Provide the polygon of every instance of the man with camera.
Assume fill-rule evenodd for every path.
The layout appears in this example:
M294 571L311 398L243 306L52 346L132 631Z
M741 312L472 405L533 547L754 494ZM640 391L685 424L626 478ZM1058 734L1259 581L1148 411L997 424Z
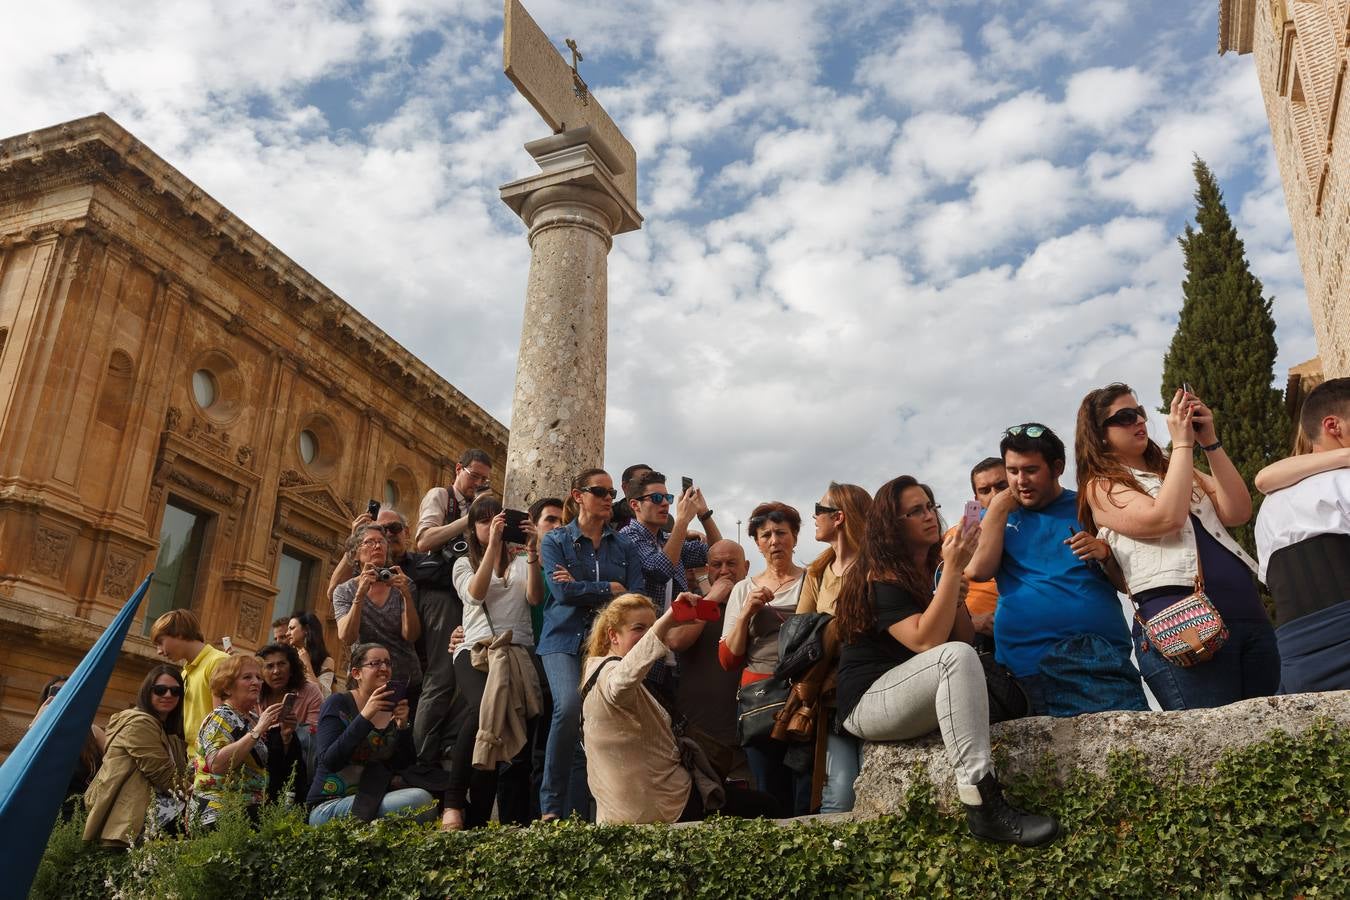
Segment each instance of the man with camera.
M446 746L454 735L446 733L454 719L451 710L455 694L455 680L451 655L447 651L452 633L462 621L463 605L448 576L455 559L467 553L468 510L475 496L488 488L492 470L491 458L481 449L470 448L461 455L455 467L455 477L449 487L432 487L421 501L414 540L417 549L441 563L446 576L432 585L421 585L419 612L423 623L423 650L427 663L418 715L414 718L413 740L421 763L439 764Z

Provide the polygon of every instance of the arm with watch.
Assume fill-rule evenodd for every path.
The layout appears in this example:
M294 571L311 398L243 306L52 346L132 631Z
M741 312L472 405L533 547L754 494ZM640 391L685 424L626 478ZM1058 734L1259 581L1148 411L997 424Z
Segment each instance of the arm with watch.
M1192 394L1187 394L1192 403L1192 424L1197 448L1205 452L1211 475L1197 474L1197 478L1210 496L1221 523L1227 527L1241 526L1252 519L1253 507L1250 492L1243 478L1223 448L1216 432L1213 412L1200 400Z

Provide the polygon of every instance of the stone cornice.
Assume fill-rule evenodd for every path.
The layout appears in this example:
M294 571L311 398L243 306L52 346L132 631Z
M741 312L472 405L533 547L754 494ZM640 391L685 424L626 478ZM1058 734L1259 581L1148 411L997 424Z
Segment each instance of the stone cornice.
M504 448L508 439L505 427L379 328L105 114L101 113L23 135L0 139L0 200L30 193L40 185L99 181L157 218L161 223L202 243L218 245L212 260L270 299L301 328L313 329L328 341L350 348L351 356L413 402L434 409L443 416L465 420L470 430L485 434ZM85 218L13 234L0 234L0 248L84 227L104 231L93 212Z

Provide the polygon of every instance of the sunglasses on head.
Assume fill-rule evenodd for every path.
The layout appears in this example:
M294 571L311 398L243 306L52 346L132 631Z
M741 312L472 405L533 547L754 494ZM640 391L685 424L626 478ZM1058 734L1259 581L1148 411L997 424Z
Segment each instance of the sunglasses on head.
M176 685L164 685L156 684L151 687L151 690L154 695L162 697L166 696L181 697L183 693L183 688Z
M1105 428L1113 426L1129 427L1138 422L1146 419L1146 412L1143 406L1120 409L1102 422L1101 427Z
M1043 425L1032 423L1026 423L1022 425L1013 426L1005 430L1004 436L1017 436L1023 434L1030 438L1040 438L1047 430Z
M614 500L618 495L617 490L597 485L594 485L577 489L582 493L586 493L598 498Z

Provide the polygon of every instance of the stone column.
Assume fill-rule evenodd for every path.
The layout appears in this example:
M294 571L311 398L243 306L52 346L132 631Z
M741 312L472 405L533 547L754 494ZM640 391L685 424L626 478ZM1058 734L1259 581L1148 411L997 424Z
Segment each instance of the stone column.
M590 128L580 128L525 145L542 169L542 174L503 186L502 198L526 222L532 252L513 400L504 489L506 504L517 509L542 496L561 496L578 471L603 464L607 367L607 257L614 235L638 218L613 185L613 157L592 137Z

